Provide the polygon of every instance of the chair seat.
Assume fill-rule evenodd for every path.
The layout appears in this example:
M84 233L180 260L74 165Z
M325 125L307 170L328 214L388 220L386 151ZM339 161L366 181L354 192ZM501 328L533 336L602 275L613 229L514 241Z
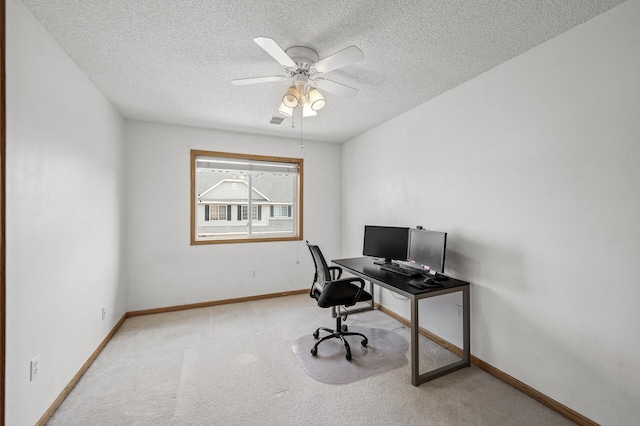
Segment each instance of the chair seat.
M328 296L325 297L323 301L320 301L320 292L314 289L313 296L318 302L318 306L324 308L341 305L352 305L357 292L358 292L359 288L353 285L346 284L334 286ZM370 301L372 298L371 294L365 291L362 291L357 301L358 302Z

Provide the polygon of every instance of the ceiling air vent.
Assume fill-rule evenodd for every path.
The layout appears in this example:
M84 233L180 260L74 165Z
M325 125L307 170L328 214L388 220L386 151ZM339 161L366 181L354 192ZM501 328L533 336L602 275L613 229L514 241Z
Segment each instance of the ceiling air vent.
M280 125L284 120L284 118L282 117L273 116L270 122L270 124Z

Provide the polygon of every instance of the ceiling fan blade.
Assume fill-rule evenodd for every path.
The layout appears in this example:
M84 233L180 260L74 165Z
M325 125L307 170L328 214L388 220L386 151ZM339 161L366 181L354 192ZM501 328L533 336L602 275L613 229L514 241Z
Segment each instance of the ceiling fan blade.
M265 37L258 37L253 40L257 44L263 49L284 67L295 68L298 66L273 39Z
M285 80L288 76L273 75L275 76L268 76L249 78L239 79L235 79L231 81L232 84L237 85L247 85L260 83L273 82Z
M352 45L339 52L338 52L319 61L312 65L312 70L316 73L326 73L342 67L350 65L364 59L364 53L357 47Z
M354 97L358 93L358 89L353 88L333 81L322 78L315 79L315 81L320 89L340 96L345 98L349 98Z

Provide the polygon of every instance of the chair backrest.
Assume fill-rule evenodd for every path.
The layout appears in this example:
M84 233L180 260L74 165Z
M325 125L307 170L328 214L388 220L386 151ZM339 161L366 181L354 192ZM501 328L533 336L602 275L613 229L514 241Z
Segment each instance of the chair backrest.
M331 275L329 269L325 260L322 253L317 245L312 245L307 242L307 245L311 253L312 257L314 261L316 271L315 273L313 286L321 293L324 287L325 283L331 281Z

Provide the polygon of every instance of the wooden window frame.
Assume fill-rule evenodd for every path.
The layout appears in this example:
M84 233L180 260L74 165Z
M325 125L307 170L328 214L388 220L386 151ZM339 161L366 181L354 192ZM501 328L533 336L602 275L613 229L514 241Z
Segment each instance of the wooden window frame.
M191 174L190 193L190 245L196 245L242 243L289 241L298 241L303 240L303 201L304 187L303 183L304 171L304 160L300 158L280 157L212 151L200 150L190 150L190 170ZM296 216L294 235L261 237L252 235L245 237L210 239L203 240L197 238L197 223L196 212L197 208L196 167L196 159L201 156L210 157L263 162L289 163L296 164L298 168L297 179L297 191L296 198L292 207L292 216ZM265 213L263 210L263 218Z

